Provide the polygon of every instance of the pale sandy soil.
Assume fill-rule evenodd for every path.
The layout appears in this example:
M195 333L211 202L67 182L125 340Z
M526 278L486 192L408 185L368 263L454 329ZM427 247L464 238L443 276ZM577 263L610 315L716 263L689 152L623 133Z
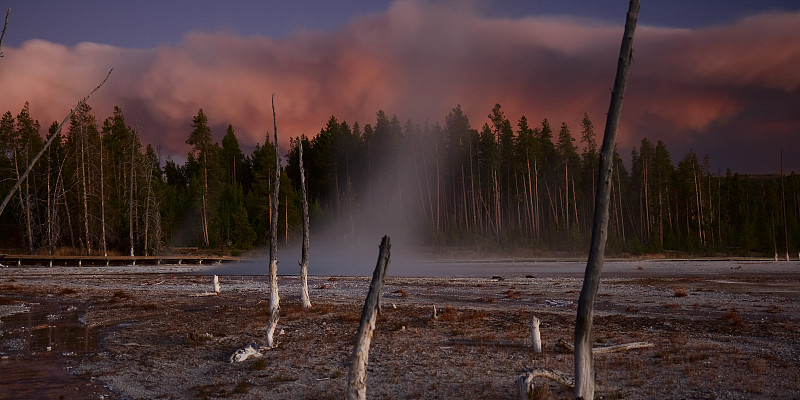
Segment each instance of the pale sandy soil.
M40 398L29 387L50 382L57 387L49 392L71 398L170 399L197 398L259 399L343 399L349 358L369 280L365 277L309 277L312 310L306 313L299 308L299 278L291 276L280 277L281 311L279 346L260 359L230 365L227 358L237 348L251 342L264 343L268 290L264 276L222 274L220 296L191 296L212 290L210 272L221 273L227 266L162 266L158 267L0 268L0 372L0 398ZM800 399L800 263L674 261L607 263L596 309L594 336L600 346L647 340L655 347L594 357L602 398L646 399L651 398ZM464 278L388 276L384 294L384 310L371 346L367 387L368 399L439 398L505 399L514 397L514 382L526 366L551 368L572 373L572 355L557 351L555 342L572 338L577 300L580 291L582 263L471 263ZM71 316L77 317L78 347L62 350L57 325ZM545 354L535 354L530 347L530 319L534 315L541 319ZM542 380L539 398L565 398L564 388ZM35 329L49 330L50 352L33 344ZM27 328L21 317L47 306L47 322L39 324L29 315ZM33 380L14 385L26 370L47 370ZM432 306L439 308L439 319L431 320Z

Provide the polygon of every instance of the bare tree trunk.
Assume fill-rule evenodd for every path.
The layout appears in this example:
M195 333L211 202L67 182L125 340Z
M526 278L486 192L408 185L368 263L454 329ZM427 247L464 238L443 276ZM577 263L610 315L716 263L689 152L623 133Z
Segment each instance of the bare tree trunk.
M21 208L22 206L25 217L26 223L25 237L29 253L33 253L33 241L29 209L27 206L26 198L20 190L18 194L20 205ZM17 150L16 145L14 145L13 155L14 157L14 166L16 174L17 180L21 179L20 177L18 164L19 162L19 154ZM28 185L26 185L26 194L27 192ZM27 184L27 179L25 181Z
M82 129L80 153L80 168L83 198L83 209L84 213L83 217L84 223L84 233L86 250L88 255L92 253L91 249L89 225L89 219L87 180L87 173L86 156L85 154L87 145L86 140L87 133Z
M595 302L600 281L607 236L611 180L613 164L615 142L624 92L627 85L633 52L633 39L639 8L639 0L630 0L612 96L605 128L603 143L600 156L600 167L598 173L598 189L595 200L593 227L590 251L583 284L578 303L575 333L576 348L574 361L575 371L575 379L574 398L587 400L594 398L594 375L592 349L592 322Z
M101 137L100 144L100 189L101 211L101 243L104 257L108 255L107 248L106 234L105 213L105 207L104 184L104 158L103 156L104 150Z
M209 247L210 243L208 229L207 207L208 197L208 168L206 164L203 171L204 173L204 184L202 198L202 222L203 238L205 247ZM208 157L208 154L205 155Z
M783 168L783 152L781 149L781 154L780 158L781 164L781 199L783 218L784 236L786 253L785 254L785 259L787 262L790 261L789 252L788 229L787 224L786 205L785 196L784 175Z
M134 239L135 238L134 231L134 180L135 182L134 168L135 164L134 159L134 148L135 138L132 137L130 154L131 154L130 162L129 187L129 228L130 256L133 257L134 255L135 242Z
M625 237L624 214L622 204L622 197L621 180L619 170L617 170L617 175L618 193L619 211L618 209L620 220L620 224L621 238L624 243L625 241ZM612 187L613 185L613 179L612 181Z
M366 377L370 343L374 332L377 315L381 313L381 299L386 271L389 265L390 257L390 241L388 236L383 236L380 247L379 256L364 306L348 373L347 400L366 400Z
M51 188L51 179L52 157L52 152L48 149L47 183L46 182L47 194L46 202L47 200L46 213L46 230L48 254L52 256L54 255L53 236L53 219L54 213L52 208L54 203L53 196L54 191Z
M301 299L304 310L311 308L311 304L309 296L307 279L309 258L310 231L308 203L307 198L307 190L305 180L305 175L303 163L303 145L301 136L298 140L299 159L300 179L302 201L303 225L302 251L300 268L301 280Z
M9 192L7 193L5 198L0 206L0 215L1 215L13 195L18 189L24 179L26 179L31 170L42 155L47 149L66 123L75 112L78 109L86 102L91 95L95 93L98 89L104 85L113 70L112 68L108 73L103 81L84 98L79 101L76 105L59 125L55 132L50 137L30 163L28 167Z
M148 159L148 165L146 166L147 180L147 193L145 198L144 231L144 244L143 249L145 256L149 256L149 249L151 245L149 238L151 229L150 224L151 202L153 201L152 196L152 189L153 165L149 163L150 160Z
M279 318L279 299L277 280L277 251L279 186L280 184L280 170L278 141L276 117L273 93L272 100L272 106L274 126L275 168L275 174L271 199L271 207L270 253L269 276L270 293L269 314L269 318L267 332L266 344L269 349L275 347L274 334Z

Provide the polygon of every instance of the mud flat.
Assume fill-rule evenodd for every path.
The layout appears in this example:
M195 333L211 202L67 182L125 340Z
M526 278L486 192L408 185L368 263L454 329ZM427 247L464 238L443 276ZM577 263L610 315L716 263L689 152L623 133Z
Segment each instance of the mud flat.
M310 276L311 311L300 308L298 276L280 277L281 311L279 345L262 358L235 364L227 363L231 352L247 343L264 341L268 292L265 277L231 265L163 265L126 267L54 267L0 268L0 398L20 398L19 375L6 375L26 368L42 372L38 379L21 386L46 385L67 398L245 398L343 399L349 358L369 281L368 277ZM600 394L606 398L664 398L787 399L800 397L800 262L724 261L681 260L606 263L594 324L594 337L600 346L648 340L655 347L595 356ZM558 339L571 340L583 265L579 262L516 260L473 263L442 262L421 264L428 277L392 276L392 271L414 271L392 263L384 294L384 308L371 349L367 386L368 398L455 398L502 399L514 396L514 382L525 366L546 367L572 373L572 355L556 349ZM536 355L530 347L530 320L535 314L540 320L545 353ZM541 380L537 394L541 398L564 398L564 389L557 384ZM221 293L216 296L195 296L211 290L211 273L220 275ZM431 319L434 304L439 318Z

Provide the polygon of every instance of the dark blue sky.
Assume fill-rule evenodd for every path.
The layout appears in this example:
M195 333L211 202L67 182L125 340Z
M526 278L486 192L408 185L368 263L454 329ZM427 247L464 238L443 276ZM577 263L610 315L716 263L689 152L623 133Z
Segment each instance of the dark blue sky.
M128 1L90 0L56 1L48 0L13 0L0 2L2 9L12 8L12 16L5 43L10 46L18 46L24 41L35 38L72 46L79 42L92 42L124 47L146 48L164 44L177 44L188 31L226 31L242 35L263 35L277 40L299 29L331 31L339 29L356 16L387 11L392 2L388 0L360 0L338 1L300 0L285 1L151 0ZM644 0L642 6L639 20L641 24L689 28L732 22L739 18L768 10L792 11L800 9L798 0L762 0L734 1L712 0ZM452 0L439 3L460 4L473 3L488 16L517 18L532 15L566 15L611 21L617 23L623 21L628 2L623 0L611 1L583 0L574 1L552 0L513 0L461 1Z

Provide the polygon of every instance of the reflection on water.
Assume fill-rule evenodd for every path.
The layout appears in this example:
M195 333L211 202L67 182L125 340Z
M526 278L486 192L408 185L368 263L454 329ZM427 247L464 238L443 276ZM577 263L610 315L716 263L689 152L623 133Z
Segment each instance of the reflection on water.
M17 312L11 315L4 315L0 321L0 399L63 398L82 398L90 393L95 399L106 391L99 385L69 374L69 365L79 362L81 356L98 350L98 331L81 323L80 316L84 311L81 306L62 302L38 301L16 303L11 310Z

